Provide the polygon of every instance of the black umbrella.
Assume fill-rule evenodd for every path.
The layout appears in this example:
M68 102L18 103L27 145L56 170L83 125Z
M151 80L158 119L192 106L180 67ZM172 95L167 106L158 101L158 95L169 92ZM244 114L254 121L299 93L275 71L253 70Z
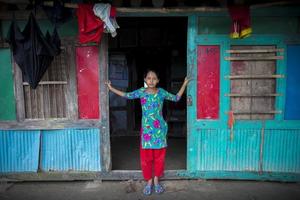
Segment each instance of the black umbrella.
M26 80L30 84L31 88L35 89L42 78L45 72L50 65L55 56L60 53L60 40L55 26L52 36L47 32L46 36L42 33L37 23L33 13L31 13L28 21L22 33L19 28L16 24L15 20L12 21L8 34L7 40L11 47L15 61L19 65Z

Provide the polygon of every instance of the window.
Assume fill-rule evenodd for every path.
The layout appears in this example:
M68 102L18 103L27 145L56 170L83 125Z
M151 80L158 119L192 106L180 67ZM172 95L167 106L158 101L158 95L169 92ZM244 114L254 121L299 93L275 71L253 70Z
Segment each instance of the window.
M279 94L276 93L276 78L283 78L281 74L276 74L276 59L282 59L282 56L277 56L277 52L282 52L281 48L276 50L276 46L271 45L269 46L231 46L231 50L226 52L232 54L226 59L231 61L230 69L231 73L229 77L230 81L230 106L235 116L235 119L250 120L259 120L274 119L274 114L282 112L275 109L275 99Z
M68 109L66 104L69 92L68 90L69 84L68 76L69 72L68 61L69 60L67 54L66 49L62 49L60 55L56 56L48 68L39 84L36 89L32 89L22 75L22 73L18 66L15 64L16 93L17 99L17 115L19 116L19 120L30 119L28 120L49 119L62 119L69 118Z

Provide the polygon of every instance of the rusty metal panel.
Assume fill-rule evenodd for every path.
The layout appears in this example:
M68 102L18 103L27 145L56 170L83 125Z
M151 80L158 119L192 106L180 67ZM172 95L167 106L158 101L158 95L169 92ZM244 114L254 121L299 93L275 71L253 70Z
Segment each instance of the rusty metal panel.
M265 136L263 150L263 171L270 172L293 172L300 173L300 130L265 130Z
M99 129L67 129L63 130L48 130L42 132L41 162L40 170L47 171L101 171L100 152L100 133Z
M248 129L234 130L233 137L232 141L230 138L230 132L226 129L215 129L211 130L203 129L199 130L198 139L197 144L198 142L198 151L196 159L197 159L197 170L206 171L259 171L260 149L260 130Z
M40 135L40 131L8 131L0 130L0 173L15 172L37 172L38 168L39 153Z

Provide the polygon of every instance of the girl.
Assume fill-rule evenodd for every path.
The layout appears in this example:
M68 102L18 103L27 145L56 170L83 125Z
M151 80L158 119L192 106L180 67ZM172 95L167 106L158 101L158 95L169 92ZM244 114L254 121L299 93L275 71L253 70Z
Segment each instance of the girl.
M159 80L156 72L152 70L148 70L144 79L147 88L143 87L132 92L126 93L122 91L118 90L111 86L111 81L106 82L108 89L118 95L130 99L140 98L142 109L142 120L141 135L140 150L141 166L144 178L147 182L147 183L142 192L146 195L150 195L152 192L153 181L154 183L154 191L159 194L163 192L164 190L163 186L159 183L159 178L163 175L166 150L167 143L166 138L168 127L163 117L162 112L163 103L164 99L177 102L179 101L190 79L186 77L177 95L173 95L161 88L156 87L159 82ZM152 172L153 164L154 166L154 177L153 179Z

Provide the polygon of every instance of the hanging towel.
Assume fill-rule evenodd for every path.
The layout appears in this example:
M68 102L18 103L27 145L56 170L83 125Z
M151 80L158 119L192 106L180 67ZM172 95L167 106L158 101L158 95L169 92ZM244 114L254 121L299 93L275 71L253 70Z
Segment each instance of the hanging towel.
M115 37L117 34L116 29L119 28L120 28L116 21L116 11L115 7L111 7L111 5L110 4L100 3L96 3L93 8L94 14L101 19L104 23L104 29L107 33L111 33L112 37Z

